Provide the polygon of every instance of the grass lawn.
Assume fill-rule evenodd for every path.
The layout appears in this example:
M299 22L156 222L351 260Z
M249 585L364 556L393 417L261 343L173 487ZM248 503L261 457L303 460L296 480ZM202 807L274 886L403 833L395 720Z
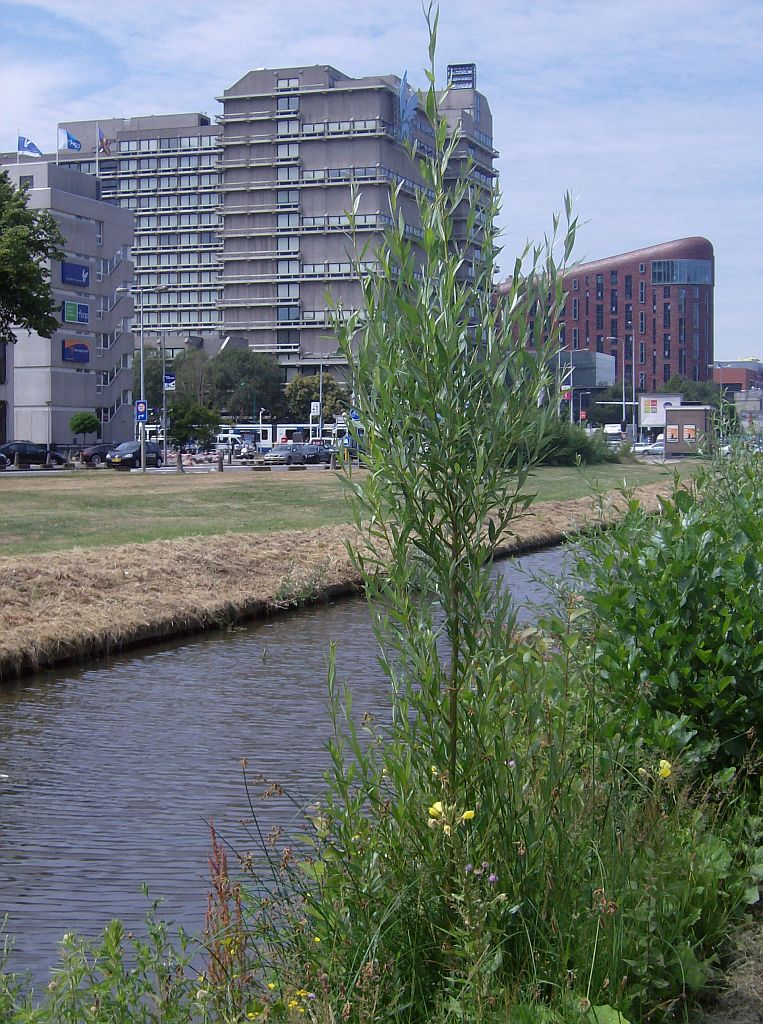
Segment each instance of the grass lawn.
M10 555L201 535L218 535L226 532L253 533L326 526L350 522L342 483L334 473L321 471L257 473L240 471L217 474L136 474L102 470L95 472L60 472L21 477L8 473L0 474L0 555ZM601 465L581 471L574 468L545 468L535 471L529 487L539 501L561 500L585 496L598 486L603 489L652 483L673 472L658 464ZM680 463L682 472L691 471L691 464Z

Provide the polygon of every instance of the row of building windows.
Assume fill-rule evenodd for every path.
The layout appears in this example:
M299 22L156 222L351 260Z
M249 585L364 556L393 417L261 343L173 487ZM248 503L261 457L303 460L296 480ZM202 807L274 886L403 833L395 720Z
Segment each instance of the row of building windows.
M218 135L187 136L134 140L124 140L119 142L119 153L153 152L192 149L210 149L218 147Z
M187 213L171 213L156 215L137 215L136 220L136 232L143 232L147 230L160 228L211 226L217 226L221 223L218 214L213 212L202 213L194 212Z
M181 267L186 266L218 265L218 252L203 250L198 252L189 252L185 251L177 253L167 252L156 253L150 252L140 252L135 254L133 262L136 269Z

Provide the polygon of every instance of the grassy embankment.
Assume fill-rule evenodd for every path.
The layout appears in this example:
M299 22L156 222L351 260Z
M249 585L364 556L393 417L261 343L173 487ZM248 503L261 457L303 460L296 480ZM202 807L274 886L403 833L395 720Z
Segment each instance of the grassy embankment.
M96 547L192 537L311 529L348 523L350 518L341 481L335 473L308 471L301 473L250 474L241 472L222 474L118 474L109 471L47 474L36 477L0 476L0 556L14 556L68 550L74 547ZM533 475L529 489L537 493L537 502L559 501L585 497L597 488L604 490L627 486L641 486L668 479L673 472L660 464L601 465L583 469L557 467L540 469ZM692 471L691 462L678 465L680 472Z
M331 472L124 476L105 472L0 479L0 534L5 540L0 559L0 603L3 625L0 635L0 681L58 663L107 654L127 646L264 615L311 600L354 591L360 582L345 548L356 537L340 480ZM649 489L651 507L656 507L655 489L670 490L670 474L661 466L630 465L597 467L586 472L557 468L540 470L532 481L539 500L532 513L515 522L514 539L504 552L554 543L595 519L597 513L589 497L593 488L610 489L627 484ZM619 516L610 504L609 516Z

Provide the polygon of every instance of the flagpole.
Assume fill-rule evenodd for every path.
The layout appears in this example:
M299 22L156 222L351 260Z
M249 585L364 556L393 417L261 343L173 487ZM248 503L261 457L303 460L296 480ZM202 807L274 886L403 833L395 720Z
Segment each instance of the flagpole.
M20 129L17 128L17 165L20 161L19 144L20 133Z
M56 166L60 165L59 164L60 142L59 133L60 129L57 125L56 134Z
M96 121L96 145L95 152L96 174L96 178L100 177L99 176L99 163L100 141L100 132L99 123L100 122Z

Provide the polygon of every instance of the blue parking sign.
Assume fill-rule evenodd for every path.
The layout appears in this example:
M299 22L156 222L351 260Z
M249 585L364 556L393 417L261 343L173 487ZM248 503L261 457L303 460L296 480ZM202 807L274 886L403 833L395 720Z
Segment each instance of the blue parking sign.
M143 400L137 400L135 403L135 419L137 423L146 423L148 420L148 408L147 401Z

